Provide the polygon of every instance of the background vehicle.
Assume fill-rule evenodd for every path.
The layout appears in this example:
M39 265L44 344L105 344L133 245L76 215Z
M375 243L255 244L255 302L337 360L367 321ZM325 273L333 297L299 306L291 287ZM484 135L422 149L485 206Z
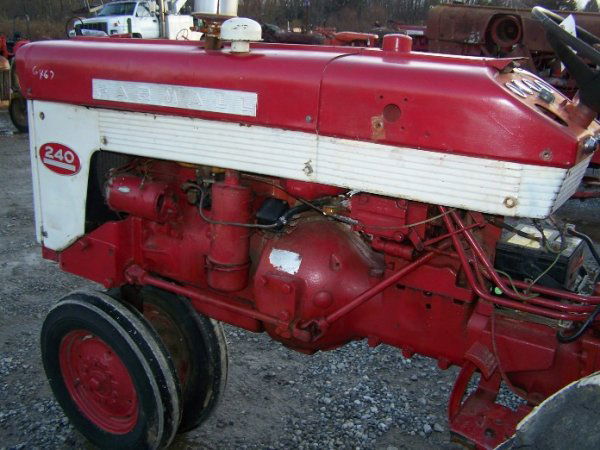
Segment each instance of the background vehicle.
M142 38L156 38L160 37L160 27L159 20L155 12L156 8L155 2L141 1L118 1L105 4L96 14L95 17L79 19L73 22L74 28L68 31L69 38L77 34L88 35L112 35L131 34L135 37Z

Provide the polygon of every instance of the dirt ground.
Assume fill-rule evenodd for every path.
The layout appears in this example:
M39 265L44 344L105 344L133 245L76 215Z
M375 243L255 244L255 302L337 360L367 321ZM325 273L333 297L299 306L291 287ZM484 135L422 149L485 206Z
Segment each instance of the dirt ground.
M200 429L177 438L172 448L373 448L390 450L402 448L451 448L445 416L446 404L456 370L439 371L432 360L415 356L410 360L403 358L397 350L387 347L369 348L363 343L353 343L342 349L309 357L294 353L264 337L227 327L230 355L229 383L221 403L211 418ZM89 448L89 444L72 428L53 399L44 375L39 354L38 336L45 313L54 302L72 290L84 287L99 288L93 284L60 271L55 264L42 260L39 246L35 241L27 135L12 134L5 111L0 114L0 448ZM586 227L597 229L593 212ZM583 209L575 204L573 216Z

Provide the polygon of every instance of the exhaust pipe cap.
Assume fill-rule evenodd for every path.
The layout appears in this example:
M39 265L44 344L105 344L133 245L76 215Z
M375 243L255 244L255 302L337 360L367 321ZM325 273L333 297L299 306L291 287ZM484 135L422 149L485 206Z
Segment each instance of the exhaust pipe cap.
M248 53L250 50L250 42L262 41L262 29L259 23L251 19L235 17L227 20L221 25L221 39L227 41L231 41L231 53Z

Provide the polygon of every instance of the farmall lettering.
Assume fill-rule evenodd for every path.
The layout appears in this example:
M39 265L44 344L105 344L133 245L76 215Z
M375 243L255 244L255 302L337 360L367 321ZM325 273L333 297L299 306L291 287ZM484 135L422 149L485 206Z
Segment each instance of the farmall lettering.
M158 106L191 110L214 112L246 116L256 116L257 100L257 93L217 89L168 85L153 83L143 83L93 79L93 98L97 100Z
M81 291L67 295L47 314L41 334L43 363L56 399L81 432L100 448L161 448L170 445L175 434L198 427L212 411L222 392L227 369L226 346L220 322L267 334L287 347L307 354L332 349L356 339L397 347L407 356L419 353L435 359L442 370L455 365L461 370L449 399L448 415L451 431L469 445L490 449L511 438L519 422L538 405L569 384L600 370L600 300L594 274L582 266L583 235L556 220L544 221L574 193L597 146L600 126L594 119L600 111L599 91L586 81L574 102L510 60L414 53L407 35L387 35L379 48L297 46L254 43L248 49L246 36L234 36L244 42L206 50L194 42L152 42L123 39L78 38L71 41L37 42L21 48L16 65L33 112L30 124L37 206L48 191L57 199L35 212L44 256L60 263L62 269L105 285L105 292ZM600 66L600 52L563 33L548 10L534 10L564 52L570 47ZM516 411L496 401L503 385L525 400ZM524 432L518 431L515 443L534 447L540 443ZM555 410L560 417L544 420L561 422L565 409L537 409L536 421ZM51 67L60 76L45 78L31 72L33 67ZM64 176L78 173L81 159L90 170L75 177L48 176L48 169ZM575 426L575 440L588 436ZM543 433L548 437L559 428L550 426ZM466 389L478 375L474 392Z

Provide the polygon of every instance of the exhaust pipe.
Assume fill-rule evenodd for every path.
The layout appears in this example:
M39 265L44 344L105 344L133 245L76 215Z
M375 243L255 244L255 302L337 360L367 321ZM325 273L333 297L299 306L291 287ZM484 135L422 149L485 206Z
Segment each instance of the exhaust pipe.
M239 0L194 0L194 14L207 14L233 17L237 16Z

